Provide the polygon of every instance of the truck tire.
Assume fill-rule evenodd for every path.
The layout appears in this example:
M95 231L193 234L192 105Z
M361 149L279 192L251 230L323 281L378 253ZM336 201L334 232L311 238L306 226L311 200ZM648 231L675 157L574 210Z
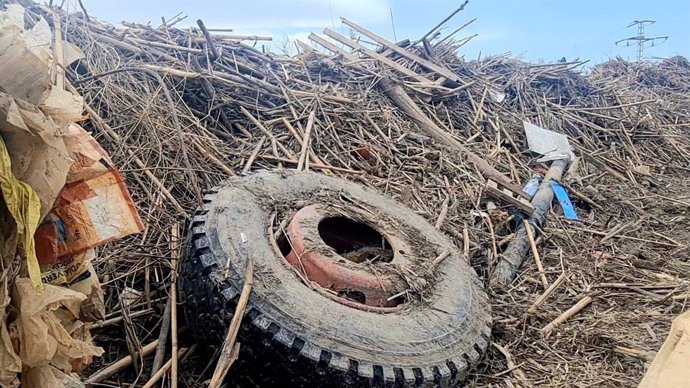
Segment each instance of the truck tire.
M262 172L243 177L233 177L223 186L209 192L193 218L186 253L181 265L181 298L188 325L196 337L207 344L221 346L243 286L245 269L249 259L253 263L254 282L238 339L241 344L240 358L254 381L264 381L260 386L333 387L389 386L410 387L451 386L465 379L468 371L476 366L489 343L491 319L488 299L475 273L460 250L422 217L391 199L351 182L314 173L294 172ZM375 230L387 239L401 241L385 245L387 249L394 250L392 260L378 264L370 256L365 263L352 263L314 236L306 236L307 244L314 240L325 247L320 252L347 268L371 268L378 274L397 279L391 283L404 291L388 299L388 304L372 306L354 296L329 290L329 284L317 285L286 260L285 241L276 241L277 215L292 216L301 209L317 203L324 212L340 212L364 224L361 231ZM335 233L349 233L347 220L336 226Z

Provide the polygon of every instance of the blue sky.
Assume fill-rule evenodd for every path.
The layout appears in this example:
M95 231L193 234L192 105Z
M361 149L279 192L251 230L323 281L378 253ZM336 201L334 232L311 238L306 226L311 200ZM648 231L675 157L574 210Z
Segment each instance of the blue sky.
M579 58L599 62L618 56L635 59L635 47L616 47L614 41L636 35L636 29L626 27L631 21L639 19L654 19L657 23L645 28L648 36L670 35L669 40L662 45L646 49L645 56L664 57L680 54L690 58L690 1L676 0L579 0L557 1L535 0L470 0L466 8L448 23L443 31L448 33L476 16L477 21L457 35L461 37L476 33L480 35L461 49L467 58L475 58L479 55L511 53L531 61L553 61L565 56L568 60ZM324 27L333 27L347 36L349 30L340 23L339 16L344 16L392 40L393 34L389 13L392 8L398 39L419 37L458 6L462 1L438 0L254 0L84 0L86 7L93 16L115 23L126 20L160 25L161 15L169 18L180 12L189 16L180 26L192 26L199 17L210 27L233 28L237 34L258 34L273 35L274 42L266 44L278 51L286 39L299 38L305 41L309 32L321 33Z

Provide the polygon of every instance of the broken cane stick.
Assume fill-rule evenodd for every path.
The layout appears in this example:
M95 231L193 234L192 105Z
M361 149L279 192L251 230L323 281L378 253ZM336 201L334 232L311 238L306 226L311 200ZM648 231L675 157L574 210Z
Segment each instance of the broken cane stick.
M142 388L151 388L156 385L156 384L165 374L171 368L172 364L172 359L170 359L157 370L150 378ZM187 356L187 355L192 353L196 347L196 343L189 348L181 348L179 352L180 359Z
M523 220L524 225L531 248L535 261L538 271L540 279L544 289L549 289L549 284L547 279L545 273L536 244L532 230L532 227L527 220Z
M548 337L550 334L556 327L572 317L591 303L594 297L587 295L570 308L563 313L540 330L543 337Z
M299 159L298 161L297 170L301 171L304 170L308 170L308 158L307 158L311 137L310 137L315 118L315 111L312 111L309 116L306 127L303 141Z
M83 381L86 385L95 384L106 379L116 373L129 366L133 363L133 359L131 355L129 355L96 372ZM141 348L141 358L145 357L151 354L156 348L158 344L158 340L154 340L154 341L146 345Z
M561 284L568 276L564 272L542 293L528 309L528 313L532 314L536 313L536 312L541 305Z
M178 333L177 310L177 270L180 244L178 223L174 223L171 228L171 235L170 239L171 251L171 273L172 273L170 290L171 333L171 388L177 388L178 376L178 343L177 339Z
M241 320L244 314L246 308L253 283L253 265L251 260L248 260L246 269L244 285L234 314L221 351L220 356L211 380L209 384L209 388L215 388L219 387L231 365L237 357L237 347L235 343L239 329Z

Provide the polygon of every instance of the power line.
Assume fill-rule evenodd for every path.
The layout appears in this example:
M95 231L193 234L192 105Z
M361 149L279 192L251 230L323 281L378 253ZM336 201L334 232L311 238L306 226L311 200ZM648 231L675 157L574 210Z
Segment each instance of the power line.
M657 21L651 20L634 20L627 28L637 26L638 30L637 36L632 37L619 40L615 44L619 46L628 47L633 45L637 45L637 61L642 63L643 57L643 51L646 43L651 42L647 47L657 46L665 42L668 38L668 36L651 37L646 37L644 31L645 26L653 24Z
M394 20L392 7L389 7L390 15L390 17L392 28L394 39L395 42L398 42L395 28L395 24Z

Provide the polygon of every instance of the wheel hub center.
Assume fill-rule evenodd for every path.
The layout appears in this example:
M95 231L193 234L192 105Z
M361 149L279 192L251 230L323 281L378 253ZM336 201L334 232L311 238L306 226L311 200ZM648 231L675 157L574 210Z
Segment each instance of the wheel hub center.
M299 210L287 226L286 233L292 249L285 257L288 262L305 275L307 279L326 289L350 306L359 304L376 307L394 307L405 301L401 294L399 276L391 274L392 262L405 252L402 248L405 243L390 232L380 232L371 225L377 224L364 216L360 210L339 208L328 210L319 205L309 205Z

